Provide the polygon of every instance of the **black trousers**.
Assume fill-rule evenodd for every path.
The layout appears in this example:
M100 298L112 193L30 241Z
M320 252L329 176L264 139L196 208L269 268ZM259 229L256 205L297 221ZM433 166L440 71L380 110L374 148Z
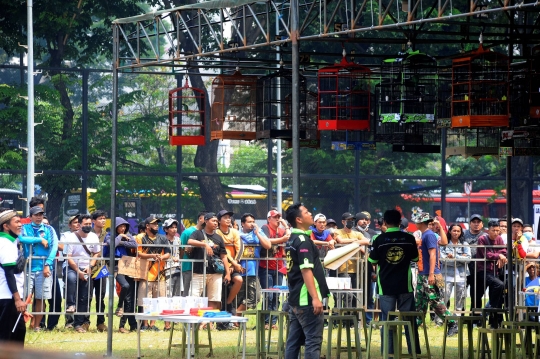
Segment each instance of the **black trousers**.
M91 308L91 305L94 295L96 300L95 306L95 310L97 313L104 312L106 308L105 309L105 304L104 300L106 292L107 278L100 278L102 279L95 280L89 279L90 285L91 285L90 294L89 301L90 299L89 308ZM105 324L105 315L97 315L97 321L96 325Z
M18 320L20 313L18 313L13 299L0 299L0 341L9 341L18 343L24 346L26 330L24 319L22 314L20 320ZM17 322L17 325L14 332L12 332L15 325Z

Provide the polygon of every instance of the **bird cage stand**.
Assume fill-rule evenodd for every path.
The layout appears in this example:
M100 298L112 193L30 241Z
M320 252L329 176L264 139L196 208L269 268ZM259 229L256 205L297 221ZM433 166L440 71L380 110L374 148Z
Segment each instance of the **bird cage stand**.
M188 82L188 78L186 75L184 87L173 89L169 91L169 110L168 112L169 126L168 130L169 134L169 144L174 146L195 145L205 145L205 93L203 90L189 86Z
M225 139L250 141L256 139L255 132L255 109L256 89L257 77L243 75L237 70L231 75L218 74L212 83L212 93L213 99L211 107L211 122L210 126L211 132L210 140L221 140Z

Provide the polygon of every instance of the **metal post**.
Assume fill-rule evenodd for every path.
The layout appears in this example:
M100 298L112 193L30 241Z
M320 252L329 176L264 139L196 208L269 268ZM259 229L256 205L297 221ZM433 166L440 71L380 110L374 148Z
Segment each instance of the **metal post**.
M360 160L359 151L355 150L355 164L354 168L355 174L354 201L355 213L361 211L359 198L360 196L360 185L359 181L360 173Z
M111 233L114 233L115 226L116 194L117 152L117 132L118 110L118 30L117 25L113 25L113 43L112 86L113 105L112 108L112 129L111 134L112 138L111 159L111 208L110 212L111 222ZM114 235L109 243L110 249L109 261L111 270L108 276L108 289L109 293L108 302L108 322L107 345L107 357L112 356L113 324L114 292L115 293L114 271L115 259L114 255L115 251Z
M447 129L443 128L441 131L441 189L441 216L443 219L446 214L446 157L446 153L447 139L446 137L447 133Z
M179 222L183 220L182 211L182 199L181 195L183 191L182 184L182 146L177 146L176 151L176 168L177 172L176 183L176 208L177 218L176 218ZM177 84L177 88L181 88L183 86L182 82L182 78L181 74L176 76ZM176 105L178 110L182 109L182 98L178 96ZM182 114L178 113L177 123L181 123ZM181 230L180 226L178 226L178 230Z
M283 209L282 206L282 160L281 158L282 144L280 139L276 139L276 174L277 178L276 185L276 206L281 213ZM278 117L281 113L281 102L278 100L281 99L280 88L280 84L278 84L277 89L278 93L277 97L278 101ZM280 66L279 62L281 59L280 52L280 48L278 45L276 48L276 58L278 62L278 70ZM279 23L279 16L276 11L276 35L279 35L280 28ZM278 121L278 129L281 129L281 121ZM271 186L268 191L271 192ZM271 158L271 153L269 153L269 154Z
M34 128L34 74L33 51L33 0L27 0L27 44L28 48L27 55L27 94L28 98L27 143L28 152L27 169L27 182L26 195L27 199L26 206L26 213L29 213L29 204L30 200L33 196L35 188L34 180L35 166Z
M299 124L299 118L300 114L299 103L300 98L299 93L299 45L298 41L299 33L298 25L299 21L298 6L298 0L291 0L290 4L291 8L291 39L292 79L292 148L293 152L292 165L293 171L292 176L293 202L299 202L300 198L300 157Z
M82 76L82 159L82 170L83 172L81 180L81 207L84 213L86 213L88 207L87 202L88 173L88 89L89 73L88 69L83 69Z
M273 141L270 137L267 141L267 171L268 177L266 178L267 182L267 189L268 194L267 201L267 207L270 211L273 206L273 195L272 191L273 187L272 175L273 163L273 159L272 155L273 151ZM279 212L281 212L279 201L276 207Z
M507 256L508 264L507 262L508 274L508 297L507 295L508 300L507 307L510 320L514 317L514 289L513 266L513 261L512 248L513 250L512 235L510 231L509 236L507 243ZM512 166L511 163L512 157L507 155L506 160L506 211L507 215L508 223L512 223L511 196L512 187L511 170Z

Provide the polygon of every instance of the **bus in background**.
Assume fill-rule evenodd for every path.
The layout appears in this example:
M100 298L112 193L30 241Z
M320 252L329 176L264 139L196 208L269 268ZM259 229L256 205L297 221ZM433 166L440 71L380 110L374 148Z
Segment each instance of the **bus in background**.
M25 202L22 198L23 198L22 192L17 190L10 189L4 188L0 188L0 207L7 208L14 210L16 210L22 217L24 212Z
M465 193L448 193L445 200L447 204L447 211L444 216L445 219L448 224L453 222L468 225L468 207L470 198L470 214L479 214L488 221L491 220L497 220L506 214L506 203L505 190L498 192L491 189L487 189L476 192L471 192L470 197ZM439 192L429 192L426 194L401 194L402 198L410 202L414 207L418 207L422 210L431 214L435 214L437 210L441 210L441 196ZM538 218L540 214L540 190L533 190L533 206L535 233L538 233Z

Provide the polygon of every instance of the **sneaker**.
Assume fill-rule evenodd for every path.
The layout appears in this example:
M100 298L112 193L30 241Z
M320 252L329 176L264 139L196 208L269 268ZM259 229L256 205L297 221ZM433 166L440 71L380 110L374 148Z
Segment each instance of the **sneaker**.
M73 329L73 324L71 323L67 323L69 324L65 324L64 329Z
M40 327L36 327L32 329L34 330L32 331L37 332L41 332L43 329Z
M148 330L151 328L148 326L143 325L140 327L140 331L143 332Z
M79 333L84 333L88 332L82 327L84 326L77 326L76 328L75 326L75 331Z
M86 331L90 330L89 329L89 327L90 323L86 322L88 323L84 323L81 327Z
M448 329L447 333L447 337L450 337L456 335L458 332L458 328L457 324L453 323Z
M120 328L119 329L119 333L125 333L123 334L128 333L130 332L126 329L122 327Z
M106 325L102 323L102 324L97 325L97 328L98 332L104 332L108 330L106 329L108 329Z

